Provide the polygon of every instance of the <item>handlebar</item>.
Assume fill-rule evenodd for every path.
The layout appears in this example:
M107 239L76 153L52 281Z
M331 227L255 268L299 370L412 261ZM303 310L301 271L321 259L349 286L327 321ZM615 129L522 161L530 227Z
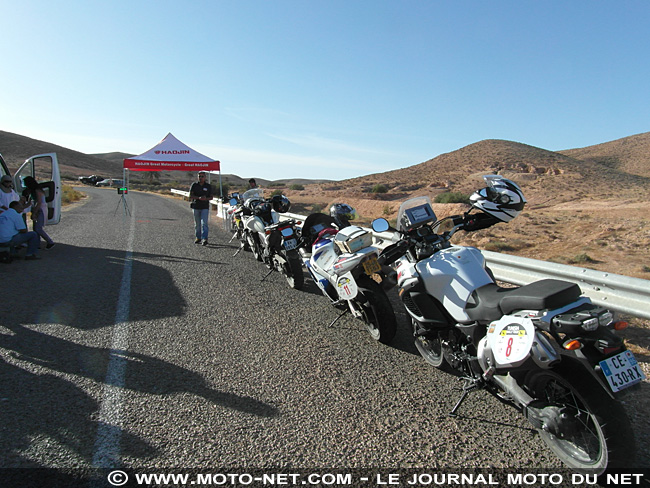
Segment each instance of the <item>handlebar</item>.
M407 253L411 246L411 242L408 240L401 240L398 242L390 245L383 250L379 256L378 260L381 265L390 265L392 264Z
M380 264L390 265L408 253L412 253L413 258L420 260L429 257L440 249L444 248L458 230L473 231L486 228L498 222L496 218L484 213L470 215L469 212L463 215L456 215L444 218L434 223L412 230L407 233L401 233L401 238L397 243L389 245L379 256ZM450 230L440 233L431 231L445 221L451 221L453 226ZM430 233L428 234L421 231L426 227Z

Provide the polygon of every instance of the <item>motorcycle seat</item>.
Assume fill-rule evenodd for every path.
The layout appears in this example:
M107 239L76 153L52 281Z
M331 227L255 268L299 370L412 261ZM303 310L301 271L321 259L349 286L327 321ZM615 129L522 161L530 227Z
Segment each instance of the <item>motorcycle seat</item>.
M467 314L474 320L497 320L503 315L518 310L533 310L556 309L577 300L581 296L581 291L578 285L570 282L552 279L544 279L520 287L510 288L503 288L494 283L487 284L474 291L466 308Z

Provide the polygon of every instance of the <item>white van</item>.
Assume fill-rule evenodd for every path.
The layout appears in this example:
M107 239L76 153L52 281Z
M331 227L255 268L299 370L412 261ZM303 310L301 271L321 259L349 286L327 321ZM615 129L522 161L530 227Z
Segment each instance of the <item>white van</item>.
M14 186L16 191L20 196L25 188L24 182L24 178L28 176L34 177L39 183L39 187L45 192L48 209L48 225L58 224L61 217L61 185L59 167L56 153L49 153L32 156L26 160L13 176ZM11 175L7 166L0 153L0 176Z

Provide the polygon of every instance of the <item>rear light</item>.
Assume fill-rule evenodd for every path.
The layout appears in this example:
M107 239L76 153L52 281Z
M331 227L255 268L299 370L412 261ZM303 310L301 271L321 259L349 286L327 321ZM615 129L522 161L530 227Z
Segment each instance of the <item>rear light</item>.
M607 347L602 349L602 353L606 355L608 355L617 351L621 349L621 347Z
M627 328L629 324L625 321L618 321L613 324L613 328L618 331L623 330Z

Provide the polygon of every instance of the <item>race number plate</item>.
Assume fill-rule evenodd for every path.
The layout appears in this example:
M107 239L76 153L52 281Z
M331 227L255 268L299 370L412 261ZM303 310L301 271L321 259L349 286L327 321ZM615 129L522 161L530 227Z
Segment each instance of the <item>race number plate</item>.
M380 271L381 267L376 257L375 256L371 256L368 260L364 261L363 264L364 270L366 274L371 275Z
M286 250L292 250L296 248L297 246L297 241L295 238L291 238L284 241L284 246Z
M639 365L631 351L625 351L603 361L599 363L612 391L616 392L638 383L645 379L645 375Z
M337 283L337 290L339 295L341 299L347 300L351 300L357 296L358 292L358 288L354 279L350 273L347 273L338 278Z
M499 320L491 323L488 329L487 338L491 347L497 365L510 365L525 360L528 356L534 341L535 333L535 328L530 318L506 315Z

